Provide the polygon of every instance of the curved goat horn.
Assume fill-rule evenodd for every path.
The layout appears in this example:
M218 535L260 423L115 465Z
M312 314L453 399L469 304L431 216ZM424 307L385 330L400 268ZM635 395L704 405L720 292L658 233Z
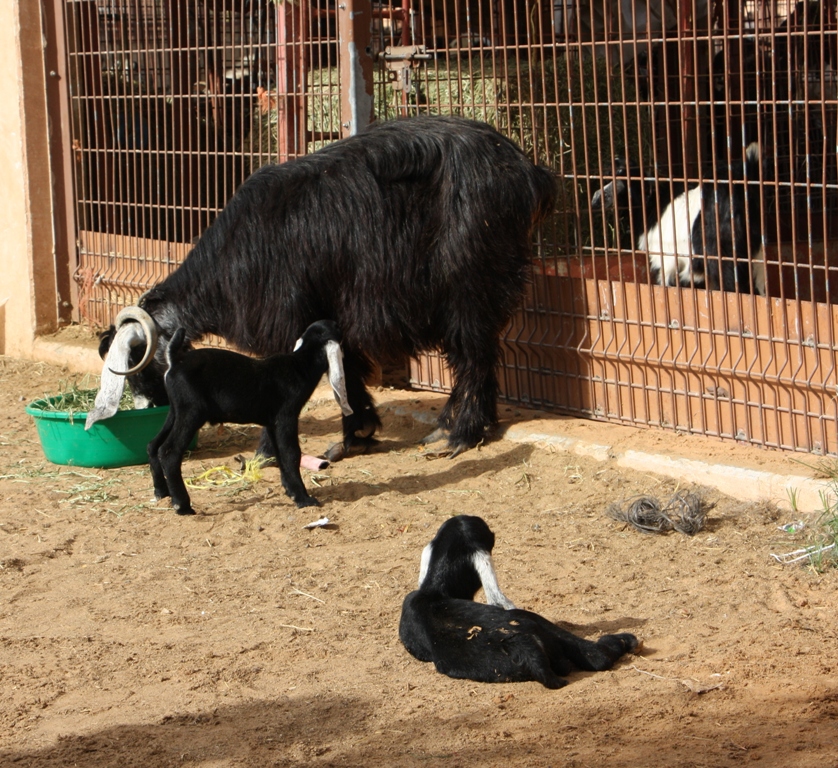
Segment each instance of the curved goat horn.
M115 324L118 332L127 321L135 321L139 323L145 336L146 346L143 357L139 363L124 372L111 370L114 374L126 376L134 374L146 367L151 361L156 351L158 336L157 327L152 317L144 310L137 306L130 306L123 309L116 317Z

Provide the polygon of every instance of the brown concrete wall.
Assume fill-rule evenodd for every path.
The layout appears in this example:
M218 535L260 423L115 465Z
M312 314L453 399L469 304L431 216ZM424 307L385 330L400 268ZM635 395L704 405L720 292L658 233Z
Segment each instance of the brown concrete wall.
M35 336L56 330L59 316L56 286L56 266L54 249L48 121L47 116L41 7L38 0L13 0L0 4L0 148L0 297L0 353L20 357L32 357Z

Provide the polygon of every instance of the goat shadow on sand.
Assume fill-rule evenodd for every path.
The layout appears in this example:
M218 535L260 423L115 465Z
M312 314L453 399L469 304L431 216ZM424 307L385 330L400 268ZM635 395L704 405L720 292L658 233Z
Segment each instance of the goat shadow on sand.
M519 464L529 459L536 447L526 444L517 444L500 454L490 456L476 448L450 459L420 452L420 441L434 429L437 409L443 407L445 397L430 405L430 412L412 414L403 412L404 402L377 403L383 423L378 443L369 450L370 455L415 450L421 460L422 456L439 471L419 475L408 474L377 481L343 478L336 484L313 488L315 497L326 507L332 501L351 502L392 492L405 496L436 490ZM261 427L236 425L204 426L201 431L198 446L191 454L192 459L217 461L241 454L248 459L253 456L259 441ZM327 416L303 410L300 419L299 433L303 452L321 455L342 428L339 411ZM229 500L226 505L227 510L245 511L255 504L270 499L293 508L293 503L284 495L277 470L269 468L267 493L256 493ZM364 454L354 454L340 461L340 467L350 467L363 461ZM498 442L509 425L505 423L496 429L488 442ZM221 514L201 508L200 500L195 500L200 515ZM315 409L322 400L314 400Z
M475 458L467 458L468 454L461 455L453 460L443 459L433 460L433 466L440 468L438 472L419 475L401 475L380 481L341 478L338 484L314 488L314 495L323 506L310 508L316 518L318 509L326 510L331 502L351 502L392 492L405 496L410 496L443 488L487 474L491 474L529 460L535 448L529 445L516 445L503 453L491 457L474 452ZM254 504L273 498L277 504L294 508L293 502L284 494L279 479L278 470L269 469L270 474L267 479L271 486L271 491L228 501L225 505L225 510L211 511L202 508L200 499L195 500L199 514L206 515L222 514L228 510L245 511ZM347 466L361 457L351 457L340 462ZM391 450L392 443L382 441L383 451Z

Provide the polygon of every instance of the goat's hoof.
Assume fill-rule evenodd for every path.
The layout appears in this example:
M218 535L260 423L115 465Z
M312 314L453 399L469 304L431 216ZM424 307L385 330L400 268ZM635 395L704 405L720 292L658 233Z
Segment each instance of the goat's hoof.
M379 444L378 440L372 437L354 437L347 438L341 443L336 443L329 447L324 453L324 457L331 462L335 462L352 455L359 455L369 453L373 448Z
M339 461L344 458L347 454L345 446L343 442L335 443L328 448L324 453L325 459L330 462L334 462Z
M316 498L309 496L295 502L298 508L311 507L318 507L322 505Z
M637 651L643 645L634 634L626 633L617 633L619 634L604 635L597 640L597 644L609 649L616 655L615 660L624 654Z
M195 510L190 506L185 507L175 507L175 510L178 515L182 516L195 515Z
M155 491L154 496L155 502L159 502L166 498L170 496L169 492Z
M475 443L461 441L457 442L449 442L448 448L450 452L449 457L452 459L464 452L475 448L479 448L483 443L483 439Z
M441 427L440 426L420 441L421 445L428 445L447 438L448 436L448 431Z
M642 646L642 642L634 635L629 633L619 633L611 636L616 640L617 640L622 647L624 653L637 651Z
M445 446L438 448L425 451L424 455L428 458L447 458L452 459L469 450L482 444L482 440L475 444L470 442L462 441L449 441Z

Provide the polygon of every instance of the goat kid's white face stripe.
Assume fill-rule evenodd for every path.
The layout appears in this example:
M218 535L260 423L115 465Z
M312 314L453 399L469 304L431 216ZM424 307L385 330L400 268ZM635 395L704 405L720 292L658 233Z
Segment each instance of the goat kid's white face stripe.
M514 604L502 593L499 587L490 554L482 550L478 550L472 556L472 563L480 578L486 597L488 603L508 610L515 608Z
M293 351L297 351L302 345L303 341L302 337L300 337L296 342L294 346Z

